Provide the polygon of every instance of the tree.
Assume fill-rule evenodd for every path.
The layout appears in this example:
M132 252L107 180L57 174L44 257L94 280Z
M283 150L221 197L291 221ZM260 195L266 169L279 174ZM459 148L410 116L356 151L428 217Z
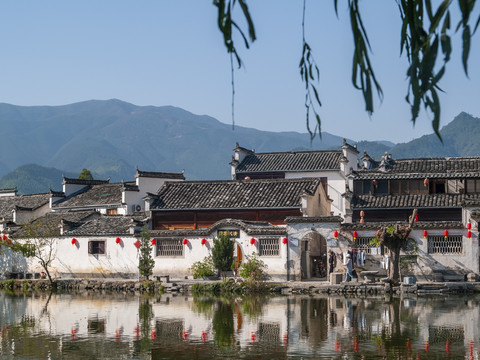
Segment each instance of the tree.
M400 266L400 251L408 246L409 237L415 217L417 213L417 209L414 210L407 224L398 224L385 226L378 230L376 238L373 240L378 244L380 244L387 248L389 253L389 260L388 277L394 284L399 284L401 275Z
M83 168L78 177L78 179L87 180L93 180L93 177L90 170Z
M152 256L152 247L150 241L150 232L146 224L142 229L140 236L142 236L140 240L141 244L140 248L139 265L138 265L140 276L147 279L152 275L155 262Z
M406 74L409 82L406 99L411 108L411 121L415 123L422 105L433 117L432 128L441 141L439 130L441 109L438 93L441 89L440 81L444 74L452 53L451 34L451 16L452 0L439 1L432 5L432 0L395 0L402 23L401 30L401 46L400 55L405 53L409 64ZM360 0L346 0L349 9L350 21L354 44L352 79L353 86L362 92L366 111L370 114L374 112L373 99L374 88L382 101L383 95L381 87L376 78L370 59L371 47L359 6ZM247 49L256 39L254 24L245 0L213 0L218 10L218 27L223 36L225 46L230 56L232 75L232 122L233 115L234 79L233 57L234 55L239 69L243 65L234 41L234 31L239 33ZM304 0L302 25L303 45L299 67L301 78L305 85L305 103L307 127L312 139L318 131L321 136L321 122L318 108L322 105L316 88L320 73L315 61L312 50L305 37L306 0ZM460 18L456 23L455 32L462 30L462 61L465 74L468 76L468 61L471 39L480 24L480 16L472 21L476 0L458 0ZM234 7L238 3L248 28L248 38L233 16ZM315 116L316 122L315 129L311 131L309 117L311 111ZM333 0L337 17L338 17L338 0Z
M14 251L21 252L26 257L36 258L44 271L51 285L54 281L49 270L51 264L55 258L55 247L57 239L56 237L58 230L55 225L55 223L47 220L38 219L27 222L21 225L21 230L16 237L21 241L15 241L11 246Z
M231 270L231 266L233 261L234 242L226 235L222 235L213 240L214 244L212 250L212 257L215 268L221 272L224 279L227 271Z

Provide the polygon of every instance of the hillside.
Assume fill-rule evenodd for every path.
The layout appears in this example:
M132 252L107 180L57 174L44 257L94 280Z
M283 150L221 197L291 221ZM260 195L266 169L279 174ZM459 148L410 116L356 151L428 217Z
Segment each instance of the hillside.
M156 171L180 172L184 168L187 179L228 179L230 175L229 164L236 141L245 148L254 148L258 151L289 151L295 148L312 149L339 149L344 138L323 132L321 142L317 137L311 144L309 135L293 132L269 132L237 126L233 132L230 124L224 124L209 116L193 114L182 109L169 106L158 107L150 106L138 106L117 100L98 101L93 100L62 106L40 106L24 107L0 103L0 127L10 136L2 138L2 147L9 150L0 152L0 176L23 165L32 163L78 174L82 168L89 168L97 179L111 177L113 181L133 179L136 167Z

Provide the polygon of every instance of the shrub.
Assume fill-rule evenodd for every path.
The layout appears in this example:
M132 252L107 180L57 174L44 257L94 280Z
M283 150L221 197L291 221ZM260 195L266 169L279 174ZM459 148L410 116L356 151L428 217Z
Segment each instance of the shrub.
M214 245L212 249L212 257L215 268L222 272L223 279L226 277L226 272L230 270L233 261L234 241L232 241L228 235L218 236L218 238L214 239Z
M215 267L211 256L207 256L209 257L205 257L202 261L198 261L193 263L190 269L194 278L195 279L199 277L206 277L213 276L215 273Z

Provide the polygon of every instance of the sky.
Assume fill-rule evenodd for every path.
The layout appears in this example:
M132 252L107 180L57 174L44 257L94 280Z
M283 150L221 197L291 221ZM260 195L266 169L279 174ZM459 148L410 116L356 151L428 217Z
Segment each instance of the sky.
M0 102L26 106L39 105L61 105L94 99L103 100L115 98L138 105L174 105L196 114L211 116L228 125L232 122L231 76L230 61L216 22L216 9L210 0L94 0L68 1L60 0L38 1L0 1ZM319 95L323 104L319 111L322 121L322 131L354 140L388 140L399 144L432 132L431 115L422 111L414 127L411 121L409 105L405 102L407 60L400 55L400 19L396 0L372 0L360 2L371 44L373 65L384 92L384 101L375 100L375 112L370 117L366 112L361 92L352 88L351 79L353 44L346 1L339 1L339 16L334 15L333 0L307 0L306 36L320 69ZM302 0L250 0L248 4L254 21L258 40L247 51L238 38L237 45L245 67L235 70L235 125L270 131L287 131L306 132L304 100L305 95L298 68L302 47ZM480 118L480 47L478 34L473 37L469 63L469 79L465 75L461 63L460 34L454 34L453 56L441 85L445 93L441 94L442 114L441 127L463 111Z

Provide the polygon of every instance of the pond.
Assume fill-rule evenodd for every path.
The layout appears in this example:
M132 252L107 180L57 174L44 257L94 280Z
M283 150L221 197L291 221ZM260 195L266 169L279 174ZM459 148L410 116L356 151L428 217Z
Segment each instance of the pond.
M392 297L347 297L312 295L261 297L197 297L167 294L148 297L117 293L67 293L55 294L39 293L17 294L0 292L0 359L245 359L249 358L292 359L432 359L455 358L478 359L480 352L479 334L480 296L446 296L398 298Z

